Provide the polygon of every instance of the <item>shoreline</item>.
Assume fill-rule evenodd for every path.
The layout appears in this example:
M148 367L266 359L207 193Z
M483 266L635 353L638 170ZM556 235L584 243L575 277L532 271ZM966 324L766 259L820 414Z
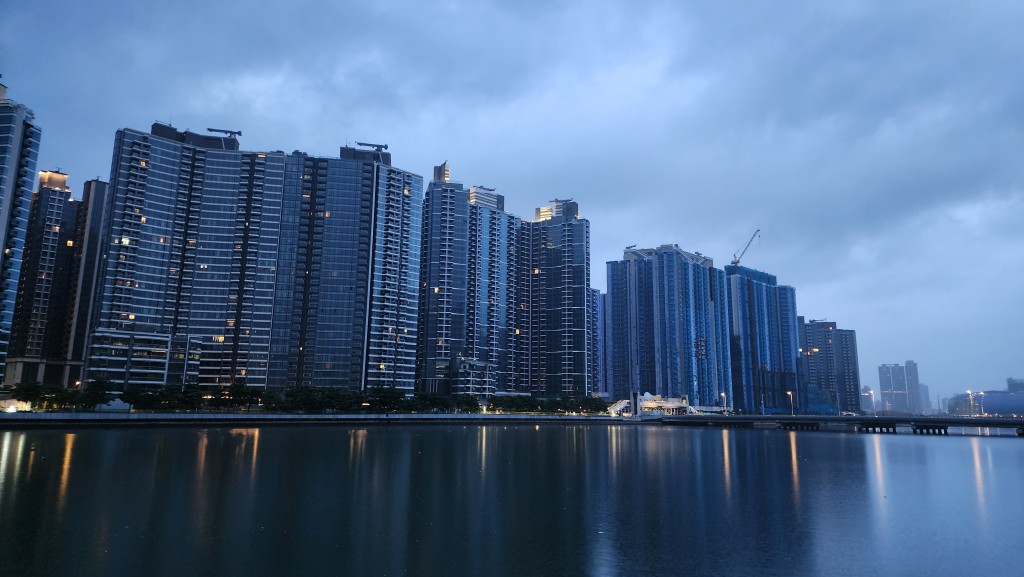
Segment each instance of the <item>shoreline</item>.
M13 429L78 427L95 428L193 426L248 426L387 424L499 424L503 423L526 424L544 423L571 424L605 424L636 425L646 423L662 424L660 419L641 420L632 418L604 416L563 416L559 415L440 413L336 414L240 413L171 413L77 412L23 412L0 414L0 430Z
M651 416L643 418L585 415L458 413L299 414L287 413L202 413L118 412L18 412L0 414L0 430L77 428L240 427L337 425L452 425L549 424L572 425L654 425L692 428L759 429L836 433L903 435L922 434L941 436L977 436L1024 437L1024 418L876 416L846 417L798 415L728 415Z

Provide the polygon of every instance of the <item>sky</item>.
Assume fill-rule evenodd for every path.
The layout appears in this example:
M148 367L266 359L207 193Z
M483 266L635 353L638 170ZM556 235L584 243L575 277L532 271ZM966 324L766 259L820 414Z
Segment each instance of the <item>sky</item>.
M574 198L591 224L592 286L605 290L605 262L621 258L623 246L675 244L726 265L757 229L761 231L741 261L796 288L799 314L857 330L862 384L878 388L877 365L915 360L933 396L1005 388L1007 376L1024 377L1024 39L1024 4L1018 1L790 2L786 1L714 2L593 0L282 2L94 2L0 0L0 73L9 97L32 108L43 131L39 169L63 169L77 192L88 178L108 179L115 131L120 128L147 129L154 120L202 133L208 127L242 130L242 149L336 155L339 146L358 141L389 144L395 166L430 177L432 166L449 160L455 181L497 188L510 212L526 217L553 198Z

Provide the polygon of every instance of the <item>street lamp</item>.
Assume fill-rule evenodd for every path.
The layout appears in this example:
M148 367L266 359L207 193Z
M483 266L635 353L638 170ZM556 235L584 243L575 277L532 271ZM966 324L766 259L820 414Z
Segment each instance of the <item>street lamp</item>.
M984 400L985 392L978 392L980 393L976 393L980 396L980 412L982 416L985 416L986 414L984 406Z
M969 405L968 410L970 416L974 416L974 393L970 390L966 390L969 397Z
M726 393L721 391L720 395L722 403L723 410L723 414L727 412L727 404Z
M789 399L789 403L791 408L791 416L794 416L795 414L794 404L793 399L793 395L792 391L787 391L787 395Z

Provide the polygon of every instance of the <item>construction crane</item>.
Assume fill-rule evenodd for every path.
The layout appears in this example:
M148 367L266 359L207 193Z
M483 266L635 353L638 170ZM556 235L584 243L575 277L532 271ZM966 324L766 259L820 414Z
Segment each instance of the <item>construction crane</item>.
M743 257L755 238L759 235L760 229L757 229L746 244L738 256L734 252L734 258L731 262L732 265L739 265L742 258Z
M207 131L212 132L225 134L229 137L233 137L242 136L242 132L240 131L229 130L212 128L207 128Z
M378 153L388 149L388 144L378 144L359 142L354 143L358 146L368 147L375 149Z

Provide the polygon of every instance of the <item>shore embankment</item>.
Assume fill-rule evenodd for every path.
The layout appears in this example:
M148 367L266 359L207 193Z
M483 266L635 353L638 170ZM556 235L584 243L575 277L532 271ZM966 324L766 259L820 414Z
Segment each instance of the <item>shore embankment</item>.
M541 424L610 424L629 425L646 422L638 419L606 416L524 414L448 413L341 414L242 413L189 413L183 412L167 413L133 412L19 412L0 414L0 429L76 427L146 427L191 426L245 427L283 425L417 424Z

